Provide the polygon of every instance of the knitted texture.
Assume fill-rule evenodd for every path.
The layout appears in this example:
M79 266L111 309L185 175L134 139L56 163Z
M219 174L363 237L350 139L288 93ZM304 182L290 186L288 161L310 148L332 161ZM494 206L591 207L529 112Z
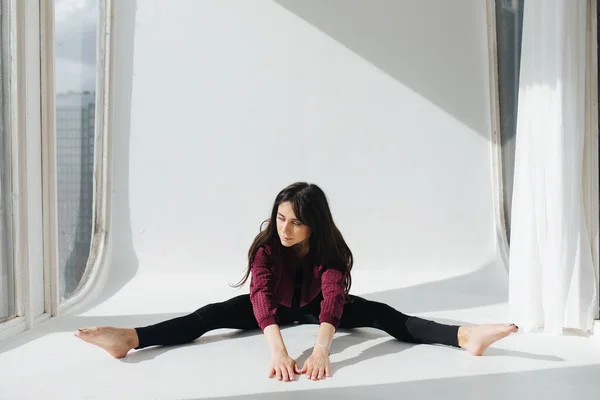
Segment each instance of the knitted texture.
M323 297L319 318L320 322L327 322L331 324L337 329L342 315L344 306L346 277L344 273L335 269L328 269L322 265L313 265L309 256L304 260L299 260L291 255L290 251L275 249L268 245L259 248L251 262L250 298L252 303L254 314L261 329L273 324L278 324L277 311L278 306L291 307L295 280L296 264L303 270L303 283L300 301L300 307L305 306L322 293Z

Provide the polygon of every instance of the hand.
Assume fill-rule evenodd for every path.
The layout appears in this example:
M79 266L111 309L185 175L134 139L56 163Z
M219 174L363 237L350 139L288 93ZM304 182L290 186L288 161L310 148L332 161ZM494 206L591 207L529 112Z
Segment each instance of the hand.
M269 374L269 378L275 377L279 380L287 381L291 381L295 380L295 373L300 374L300 371L295 360L290 357L289 356L286 351L279 351L274 353L272 358L271 365L271 369Z
M326 377L330 377L330 366L329 353L326 349L319 346L315 346L312 354L306 361L300 373L306 373L308 379L314 380L318 380L323 379Z

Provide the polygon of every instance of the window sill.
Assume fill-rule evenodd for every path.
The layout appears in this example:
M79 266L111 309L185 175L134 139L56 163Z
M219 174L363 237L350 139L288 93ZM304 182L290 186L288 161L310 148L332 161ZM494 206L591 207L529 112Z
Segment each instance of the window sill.
M23 332L27 329L26 318L24 317L15 317L0 323L0 341L4 340L10 337L16 336L18 334Z

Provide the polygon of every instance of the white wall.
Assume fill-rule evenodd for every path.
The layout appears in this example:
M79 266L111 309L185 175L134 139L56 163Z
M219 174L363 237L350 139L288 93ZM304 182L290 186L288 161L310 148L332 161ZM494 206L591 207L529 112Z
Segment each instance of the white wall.
M113 192L110 257L112 284L122 283L138 272L227 272L234 276L245 268L247 250L262 221L267 218L276 193L288 184L301 179L319 184L328 195L335 218L355 254L355 269L401 268L405 271L442 268L477 269L494 258L485 2L477 0L434 1L262 1L130 0L115 2Z

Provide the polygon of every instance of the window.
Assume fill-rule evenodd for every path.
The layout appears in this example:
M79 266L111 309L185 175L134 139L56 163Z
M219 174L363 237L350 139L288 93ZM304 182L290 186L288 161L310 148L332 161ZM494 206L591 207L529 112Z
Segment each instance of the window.
M500 125L502 156L502 172L504 192L504 212L506 220L507 237L510 237L511 210L513 186L515 151L515 142L517 123L518 97L521 47L523 20L523 14L524 0L496 0L496 26L498 69L498 85L500 116Z
M7 118L8 114L8 70L6 48L5 43L7 43L6 26L4 18L5 3L0 0L0 321L8 319L15 315L14 275L9 254L9 246L10 232L8 223L10 215L8 208L10 197L10 182L8 148Z
M56 138L58 222L59 272L59 295L61 302L69 297L77 290L85 271L90 253L93 225L93 189L94 145L97 73L97 47L99 12L99 0L55 0L55 34Z

